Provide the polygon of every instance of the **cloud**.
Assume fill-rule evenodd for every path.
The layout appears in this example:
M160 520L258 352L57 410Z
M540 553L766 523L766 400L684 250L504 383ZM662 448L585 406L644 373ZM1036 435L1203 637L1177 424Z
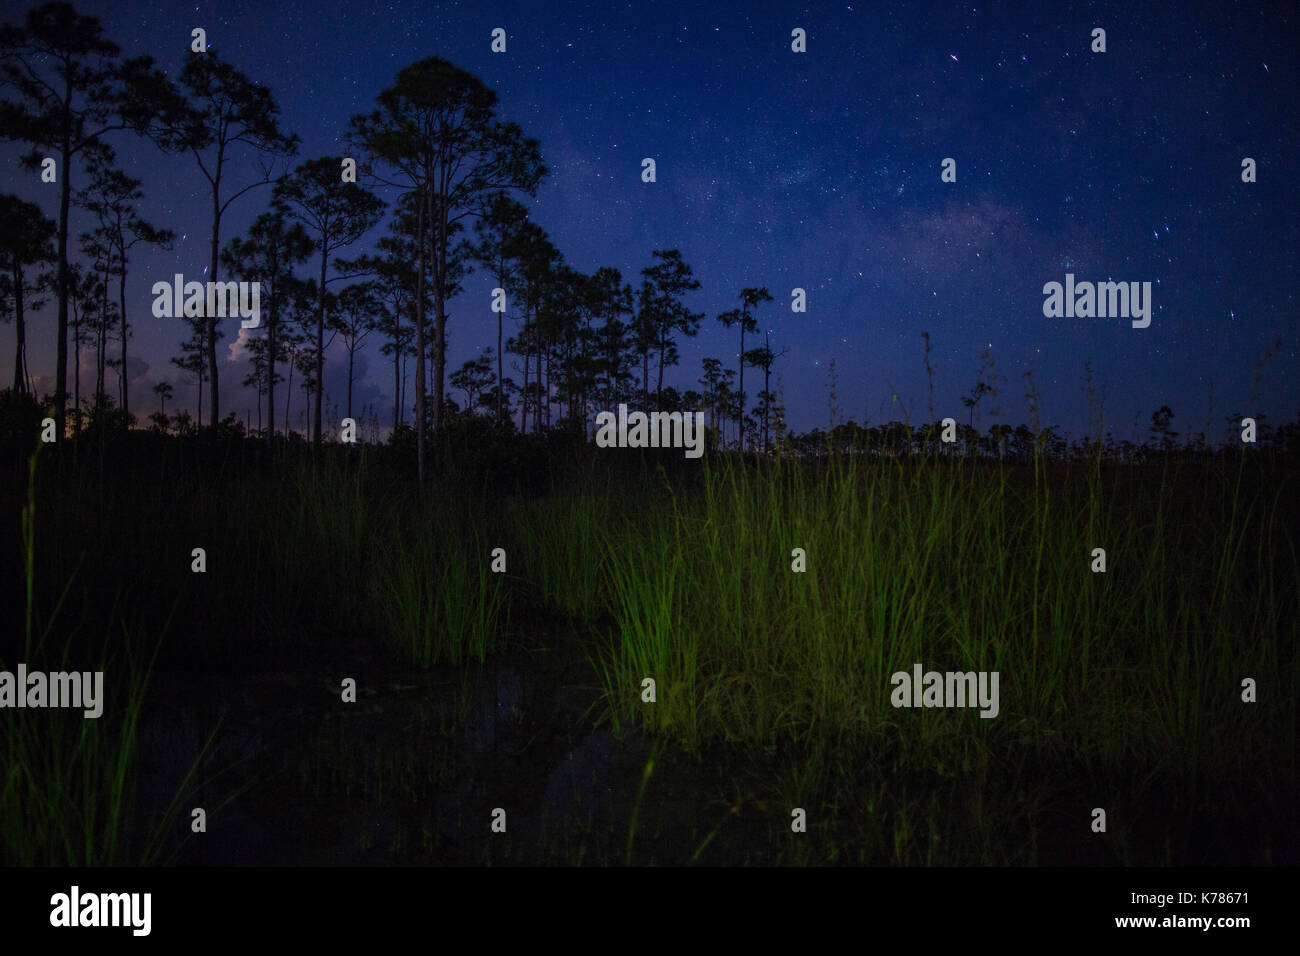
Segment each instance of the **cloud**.
M248 340L253 330L245 328L241 324L236 339L229 344L227 351L226 362L238 362L243 360L248 348Z

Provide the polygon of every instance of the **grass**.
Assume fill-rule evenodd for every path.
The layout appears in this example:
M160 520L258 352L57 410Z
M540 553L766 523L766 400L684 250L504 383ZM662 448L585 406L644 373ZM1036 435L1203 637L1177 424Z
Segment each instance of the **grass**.
M161 634L148 659L132 655L132 635L124 633L120 654L104 654L90 670L104 672L100 717L86 718L78 708L14 709L6 713L3 753L4 776L0 790L0 859L8 865L50 865L89 866L160 862L180 842L175 833L182 800L191 791L202 751L178 785L173 799L149 826L137 818L135 800L138 765L137 734ZM72 660L72 651L79 643L77 633L70 634L57 657L47 652L65 599L75 581L69 577L39 635L36 630L36 486L38 449L29 460L27 499L21 517L25 590L23 662L30 670L85 671L85 663ZM0 661L0 667L10 670L18 662ZM114 620L111 609L104 619Z
M491 571L490 546L473 527L464 524L454 512L424 508L407 527L394 526L376 537L372 567L372 611L409 658L424 668L436 663L459 665L471 659L481 663L508 632L510 611L502 574Z
M1238 762L1243 746L1294 771L1296 665L1294 608L1282 596L1300 586L1293 536L1282 517L1286 487L1240 492L1239 476L1124 476L1064 475L1056 491L1042 474L1009 476L1000 469L931 461L862 463L849 458L815 473L797 466L761 471L710 464L703 495L689 500L664 492L664 508L630 535L608 535L604 554L618 634L604 673L610 706L627 717L645 712L636 694L645 675L659 679L660 698L646 724L697 748L712 742L829 739L864 745L891 736L930 765L963 763L1004 745L1111 771L1131 760L1185 774L1220 772ZM897 710L889 703L889 675L918 661L935 670L998 670L1002 675L1002 712L986 721L969 711ZM1271 701L1242 705L1239 680L1250 675L1274 688ZM1092 548L1106 548L1107 572L1090 571ZM790 570L795 547L808 556L805 574Z
M422 668L483 663L547 619L573 637L568 651L589 656L609 719L620 732L639 725L659 745L754 776L682 858L707 863L739 846L732 831L765 807L765 826L788 832L791 807L808 809L809 832L776 852L780 862L1034 862L1055 818L1084 812L1065 803L1080 784L1155 806L1175 794L1190 821L1205 805L1293 792L1296 776L1297 600L1296 477L1246 460L1112 467L1099 461L1017 467L936 457L836 455L811 463L706 458L694 478L617 478L595 471L531 494L485 490L442 475L422 497L394 479L381 455L364 448L265 468L259 461L175 460L105 496L75 496L67 477L42 511L31 497L23 518L27 641L42 626L34 609L59 606L68 643L101 614L105 595L135 611L124 646L144 650L167 623L150 617L146 594L172 595L182 611L186 644L163 649L172 666L315 661L332 639L350 655L363 648ZM5 744L8 772L1 802L7 851L19 860L122 859L124 837L102 821L127 819L135 727L154 659L136 653L116 723L72 720L48 742L35 729L48 714L21 711ZM999 671L1001 712L989 721L972 709L894 709L889 675L920 662L926 670ZM1161 862L1132 820L1121 813L1106 843L1115 860ZM625 832L629 856L666 771L651 758ZM420 768L409 753L380 775L407 781L397 791L420 792ZM190 549L207 549L207 573L190 572ZM1258 703L1241 702L1242 679L1258 681ZM491 571L493 548L505 549L507 573ZM1091 571L1094 547L1106 549L1106 573ZM88 555L97 570L93 581L76 574ZM655 680L655 702L643 701L644 679ZM800 548L807 571L791 570Z

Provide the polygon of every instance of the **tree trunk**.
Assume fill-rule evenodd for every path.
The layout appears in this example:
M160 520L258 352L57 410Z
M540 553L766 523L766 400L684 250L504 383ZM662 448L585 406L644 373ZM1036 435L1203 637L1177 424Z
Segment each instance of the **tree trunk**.
M504 414L503 356L502 352L504 311L498 313L497 367L497 417L499 425L503 424L505 419ZM501 279L502 287L504 287L504 279Z
M657 381L656 406L661 408L662 400L662 390L664 371L664 364L666 348L661 339L661 345L659 355L659 364Z
M107 273L104 277L105 281L104 293L101 298L100 307L101 312L96 331L96 378L95 405L96 409L101 415L101 425L104 399L104 380L107 320L108 320L107 307L108 302L107 293Z
M315 420L312 438L314 446L318 447L322 439L323 371L323 332L325 317L327 262L328 258L328 235L322 232L321 241L322 249L315 342L315 395L314 406Z
M25 354L25 328L23 294L23 270L19 257L15 255L13 267L16 335L15 366L13 384L13 389L16 393L23 394L28 393Z
M68 308L70 277L67 250L70 202L71 145L66 124L62 141L60 179L61 185L58 236L58 314L55 403L56 409L56 427L60 438L65 435L66 417L68 338ZM70 80L66 85L65 110L70 109L72 93Z
M437 266L435 277L435 323L433 353L434 388L433 427L437 431L442 424L445 381L445 335L446 327L445 294L447 259L446 247L447 239L447 211L445 198L439 195L437 246L434 253Z
M417 229L417 240L419 247L417 285L416 320L416 359L417 363L415 396L416 402L415 416L417 453L417 487L423 488L425 467L425 382L424 377L425 343L424 327L425 317L425 278L427 250L425 240L425 214L427 202L422 199L418 204Z
M745 363L744 354L744 336L747 319L747 309L742 309L740 327L739 386L739 414L738 425L740 449L743 456L744 448L744 402L743 375Z
M73 337L74 341L74 360L75 364L74 371L74 431L79 434L81 427L80 400L80 363L79 359L80 351L80 309L74 309Z
M347 403L346 401L347 412L346 417L352 418L352 400L353 378L355 348L349 348L348 353L348 371L347 394Z
M523 357L524 357L523 384L520 406L521 410L520 431L521 435L527 433L528 404L528 389L531 352L529 347L530 315L531 310L525 300L524 310Z
M771 397L770 392L770 365L764 367L764 427L763 448L765 455L769 450L769 429ZM765 347L767 341L765 336Z
M393 428L395 433L398 426L401 395L401 379L400 372L402 353L400 335L394 337L394 395Z
M128 327L125 304L126 266L125 251L123 249L119 275L120 333L121 337L121 363L119 374L121 405L124 423L129 421L129 387L127 379Z
M210 398L210 423L214 428L218 422L219 400L219 389L216 344L216 316L208 316L205 320ZM210 249L210 265L207 282L216 282L217 278L221 212L218 188L214 184L213 195L213 224ZM218 170L221 162L218 158Z
M544 393L544 374L549 376L549 366L544 368L545 353L539 341L536 360L537 364L537 399L534 412L535 433L540 434L543 429L543 405L550 397Z
M275 414L274 398L276 351L276 343L275 334L278 323L278 303L277 298L273 293L267 328L267 363L268 371L267 394L267 437L269 446L273 441L275 430L274 426Z

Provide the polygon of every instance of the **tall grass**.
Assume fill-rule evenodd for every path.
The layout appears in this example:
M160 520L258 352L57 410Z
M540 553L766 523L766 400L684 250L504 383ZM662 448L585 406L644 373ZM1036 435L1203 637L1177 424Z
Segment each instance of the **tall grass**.
M586 489L584 494L563 494L534 499L512 499L504 504L504 519L501 524L503 540L507 537L518 582L527 589L524 595L536 604L544 605L577 622L589 622L608 612L611 602L602 568L604 540L610 526L624 520L624 489Z
M503 574L492 572L489 541L453 510L426 508L412 521L408 515L401 527L389 528L389 534L376 536L371 584L372 606L379 621L411 660L425 667L438 662L458 665L472 659L482 662L490 650L508 638L510 611Z
M138 763L137 738L141 715L161 636L147 657L141 657L124 625L119 653L104 655L92 666L71 657L79 642L75 628L67 637L58 656L46 652L59 622L59 610L74 581L64 582L59 601L36 634L36 465L39 449L30 457L27 496L21 518L25 590L23 663L31 670L104 671L100 717L88 719L79 708L15 708L4 713L3 778L0 782L0 860L7 865L53 865L85 866L156 862L178 842L174 834L181 800L189 790L199 757L179 785L174 799L150 827L137 817L135 802ZM12 670L18 661L0 661L0 668Z
M48 628L38 610L79 601L61 633L91 626L107 601L147 608L158 592L176 597L194 630L182 660L245 661L278 645L310 660L325 636L385 641L418 666L483 661L526 629L550 628L597 638L594 660L610 715L619 730L633 723L699 754L723 744L771 759L780 802L840 815L867 860L911 863L998 857L1012 863L1005 838L1056 798L1037 781L1045 769L1069 768L1052 780L1172 780L1192 794L1202 781L1295 782L1298 596L1295 475L1265 473L1246 463L1109 467L1099 459L1068 467L1036 460L1030 469L949 458L834 455L815 463L708 458L700 481L587 478L539 497L486 495L442 475L422 498L392 485L361 453L226 474L192 468L174 480L122 482L112 497L84 500L62 488L36 539L34 480L24 517L26 640ZM0 817L6 854L17 860L121 859L128 808L135 727L150 668L138 655L114 723L35 711L11 712ZM918 662L928 671L999 671L1001 711L893 708L890 677ZM128 646L142 648L161 623L138 624ZM961 845L936 819L964 813ZM193 547L207 549L208 572L190 572ZM1259 682L1258 703L1241 702L1244 678ZM505 548L508 574L493 573L491 551ZM1093 548L1106 549L1106 573L1092 572ZM643 700L645 678L655 680L655 702ZM75 577L89 556L96 578ZM834 846L810 859L839 859ZM799 548L807 571L791 570Z
M1188 774L1218 771L1239 761L1243 749L1293 769L1297 674L1294 609L1281 597L1300 588L1293 531L1278 520L1285 489L1245 491L1227 475L1205 483L1204 476L1008 473L1001 468L935 461L859 461L850 455L819 469L709 464L703 495L687 499L663 491L663 509L645 514L635 533L605 537L604 565L618 631L605 666L607 697L615 710L699 748L713 741L832 740L862 744L887 736L926 764L983 761L997 745L1111 771L1134 760ZM920 661L926 670L1000 671L1001 713L988 721L972 710L897 710L889 703L890 675ZM1271 686L1270 699L1243 705L1238 694L1244 676ZM658 703L644 706L637 693L644 676L659 682ZM1106 549L1107 572L1090 571L1094 546ZM806 551L807 573L790 570L794 548Z

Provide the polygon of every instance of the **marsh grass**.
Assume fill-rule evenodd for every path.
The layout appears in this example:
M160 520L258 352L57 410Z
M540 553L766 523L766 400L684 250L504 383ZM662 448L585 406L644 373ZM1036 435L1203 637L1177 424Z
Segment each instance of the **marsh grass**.
M611 602L601 567L605 554L603 547L609 527L622 519L623 496L620 490L606 488L606 494L559 494L536 499L512 499L505 503L500 535L512 556L512 567L522 569L516 579L526 590L521 594L537 605L548 607L579 623L589 623L607 612Z
M165 626L145 658L123 621L110 607L103 619L120 623L123 637L116 652L103 651L93 666L72 657L81 642L76 628L67 634L59 654L49 653L64 601L75 583L72 576L64 582L58 601L37 631L39 612L36 606L37 450L29 460L27 498L21 517L25 591L23 661L30 670L104 672L100 717L86 718L80 708L25 708L6 711L2 748L4 773L0 788L0 858L8 865L48 865L89 866L160 862L182 838L175 836L182 802L193 790L195 772L212 741L211 737L176 787L173 798L150 826L139 818L135 802L139 760L137 738L142 712ZM17 661L0 661L0 667L11 669Z
M1241 474L1108 473L1097 467L1051 475L940 461L858 461L845 456L818 470L778 465L766 469L709 463L704 495L689 499L664 489L661 507L633 533L605 538L604 563L618 632L602 667L608 702L624 720L635 718L695 749L710 743L829 740L864 749L890 740L904 759L927 767L984 765L999 751L1111 772L1132 763L1181 775L1222 774L1251 752L1260 772L1294 773L1296 672L1294 603L1283 597L1300 587L1293 532L1285 519L1287 486L1245 488ZM995 670L1001 673L1001 714L982 720L974 710L896 710L890 703L890 675L920 661L926 670ZM1274 689L1270 699L1247 706L1240 701L1241 679L1250 675ZM639 703L642 678L656 677L660 699L653 706ZM1092 548L1106 548L1107 573L1090 571ZM791 572L793 548L806 549L807 573Z
M374 535L371 580L372 610L411 660L424 667L439 663L458 665L473 660L482 663L491 649L503 643L509 632L510 612L505 575L491 571L491 540L473 520L474 515L455 508L425 506L406 511Z
M1298 593L1296 476L1239 457L1137 466L1041 461L1026 467L954 457L833 454L811 462L706 457L693 477L595 472L541 494L489 493L448 475L418 496L360 448L266 468L195 467L117 483L114 495L80 497L66 484L51 503L30 498L23 517L25 640L51 630L40 609L53 608L69 645L113 604L147 609L162 593L185 614L185 646L167 642L174 661L217 667L280 655L312 663L331 634L345 651L383 647L417 667L482 663L530 632L563 650L551 621L572 638L568 650L591 661L608 719L620 733L636 726L699 761L723 748L762 768L755 805L809 811L809 839L779 849L780 862L1035 862L1063 798L1081 780L1099 781L1156 802L1178 793L1187 805L1295 792ZM135 728L153 658L141 652L113 720L13 711L1 805L6 854L22 860L121 859L125 841L103 821L127 819ZM1000 711L893 708L889 676L918 662L927 670L999 671ZM684 854L682 862L714 862L746 814L728 809ZM1159 862L1130 824L1117 824L1107 846L1119 862ZM168 621L133 612L128 647L145 649ZM375 764L402 781L424 772L410 754ZM657 769L635 803L645 817L666 774ZM192 574L190 550L207 549L208 573ZM1241 680L1259 682L1258 704L1241 702ZM494 547L507 550L508 574L490 571ZM634 818L625 833L639 851L645 824ZM1094 547L1106 549L1107 573L1090 571ZM52 743L36 730L68 716ZM792 572L793 548L805 550L807 572ZM643 679L656 680L656 702L642 701ZM50 763L55 753L73 755L62 770Z

